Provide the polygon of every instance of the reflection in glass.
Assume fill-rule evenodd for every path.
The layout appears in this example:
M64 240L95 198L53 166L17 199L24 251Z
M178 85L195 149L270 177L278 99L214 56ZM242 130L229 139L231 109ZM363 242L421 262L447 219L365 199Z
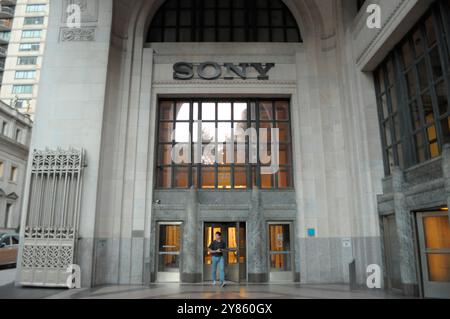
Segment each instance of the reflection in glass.
M159 255L158 272L179 272L179 255L180 249L181 231L181 227L178 225L160 225L159 234Z
M234 103L234 120L237 121L247 121L247 103Z

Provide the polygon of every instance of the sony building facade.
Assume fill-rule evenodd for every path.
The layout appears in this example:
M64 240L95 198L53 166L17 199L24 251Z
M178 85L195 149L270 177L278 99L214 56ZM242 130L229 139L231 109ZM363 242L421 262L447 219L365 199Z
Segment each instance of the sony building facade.
M212 263L206 249L216 231L222 232L230 250L226 255L227 280L237 282L347 283L354 279L358 285L365 285L368 265L379 264L385 276L384 286L410 294L439 295L448 292L448 193L448 171L444 125L446 112L438 115L438 95L448 102L448 94L439 94L434 85L449 86L448 51L448 1L372 1L381 7L381 29L367 28L367 1L327 0L244 1L208 0L83 0L81 29L67 26L69 1L51 1L45 56L42 68L38 102L27 183L28 193L24 205L21 257L17 283L24 285L65 286L67 265L74 263L81 266L83 287L110 284L148 284L154 282L209 282ZM432 23L439 37L424 50L426 77L412 62L415 79L427 86L406 103L402 91L393 99L394 86L404 83L397 46L432 12ZM435 218L430 225L441 231L434 251L422 250L420 240L427 231L412 224L417 208ZM409 136L410 127L395 128L396 114L402 114L416 100L423 123ZM426 252L440 255L429 268L438 271L432 282L443 284L433 290L425 289L422 262L427 260ZM404 147L414 154L413 134L419 134L419 128L427 142L419 145L424 157L410 156L405 163L397 151ZM423 197L417 207L408 197L408 187L422 186L425 178L434 194ZM426 54L436 46L443 72L433 78L432 58ZM390 216L398 223L388 225L399 244L386 253L392 239L386 239L386 219ZM423 93L430 92L432 115L424 115ZM431 165L433 173L426 178L415 171L430 171L422 165ZM431 118L442 123L430 135ZM263 132L269 135L268 149L262 148ZM395 112L392 101L400 101L403 112ZM276 152L277 169L268 175ZM421 27L420 40L427 41L427 33ZM385 128L399 138L388 140ZM388 59L395 56L395 73ZM235 157L240 145L245 156ZM254 129L256 137L252 139L248 129ZM413 61L419 62L421 56L413 55Z

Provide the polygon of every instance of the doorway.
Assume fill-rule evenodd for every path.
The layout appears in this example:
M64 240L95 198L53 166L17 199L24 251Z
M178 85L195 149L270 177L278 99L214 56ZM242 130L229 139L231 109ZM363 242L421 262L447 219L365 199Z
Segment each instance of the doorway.
M203 278L204 281L212 281L212 257L209 253L208 248L215 239L215 234L218 232L222 233L222 238L226 244L227 250L224 254L225 266L225 280L237 283L244 282L247 280L246 261L246 224L242 222L236 222L234 223L205 223L204 230Z
M275 282L294 281L294 262L292 244L292 223L269 223L268 227L269 249L269 257L270 281Z
M439 212L418 213L417 220L421 267L424 297L429 298L448 298L450 295L450 225L447 213Z
M181 223L161 223L157 225L159 229L158 236L158 244L157 267L157 282L180 282L180 262L181 240L181 232L182 230Z

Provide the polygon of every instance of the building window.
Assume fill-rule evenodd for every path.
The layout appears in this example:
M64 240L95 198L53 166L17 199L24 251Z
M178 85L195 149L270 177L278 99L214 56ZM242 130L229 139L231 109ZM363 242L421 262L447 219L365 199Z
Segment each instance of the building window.
M4 162L2 161L0 161L0 179L4 177Z
M42 30L23 30L22 33L22 38L41 38Z
M170 0L165 2L156 14L149 29L148 42L298 42L303 42L296 20L285 4L280 0L223 0L219 1L203 0Z
M10 228L12 223L11 224L12 220L11 216L13 204L11 203L7 203L6 205L5 216L5 220L4 224L6 228Z
M46 4L28 4L26 8L26 12L28 13L43 12L46 10Z
M19 57L17 63L19 65L36 65L37 63L37 57L35 56L25 56L23 57Z
M10 176L10 181L13 182L17 182L18 172L18 168L14 166L11 167Z
M384 155L386 175L390 175L393 166L407 168L440 156L443 144L450 142L450 112L449 103L450 81L450 66L449 44L450 24L447 18L449 11L448 3L439 0L424 17L396 47L374 73L376 85L380 126Z
M30 70L26 71L16 71L15 75L15 79L34 79L36 76L36 71L34 70Z
M26 52L35 51L39 51L40 49L40 43L23 43L19 45L19 51Z
M20 109L25 108L29 108L31 104L31 100L29 99L17 99L15 102L15 108Z
M25 17L24 20L24 25L39 25L44 23L44 17L42 16L38 17Z
M290 129L290 111L289 100L229 100L160 100L159 109L159 124L157 162L157 188L188 188L193 187L205 189L250 189L255 186L265 189L288 189L293 187L291 130ZM271 164L276 164L272 155L278 154L278 164L272 173L267 173ZM279 139L271 138L272 129L279 132ZM260 136L264 131L268 134L266 143Z
M5 121L3 121L2 124L2 134L5 136L7 136L8 132L8 127L9 127L7 122Z
M33 85L14 85L12 89L12 93L15 94L32 94L33 92Z
M16 129L15 139L17 142L21 142L22 133L21 129Z

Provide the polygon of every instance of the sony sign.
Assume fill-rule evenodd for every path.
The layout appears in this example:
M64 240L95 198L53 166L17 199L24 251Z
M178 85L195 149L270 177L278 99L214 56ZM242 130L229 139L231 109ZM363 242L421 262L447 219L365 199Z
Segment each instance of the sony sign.
M206 62L197 64L186 62L178 62L173 65L173 71L174 69L173 78L176 80L189 80L194 79L196 74L197 74L200 79L207 80L216 80L220 78L227 80L231 80L238 78L246 80L246 79L269 80L268 72L276 65L273 63L241 63L237 64L231 63L225 63L221 64L214 62Z

